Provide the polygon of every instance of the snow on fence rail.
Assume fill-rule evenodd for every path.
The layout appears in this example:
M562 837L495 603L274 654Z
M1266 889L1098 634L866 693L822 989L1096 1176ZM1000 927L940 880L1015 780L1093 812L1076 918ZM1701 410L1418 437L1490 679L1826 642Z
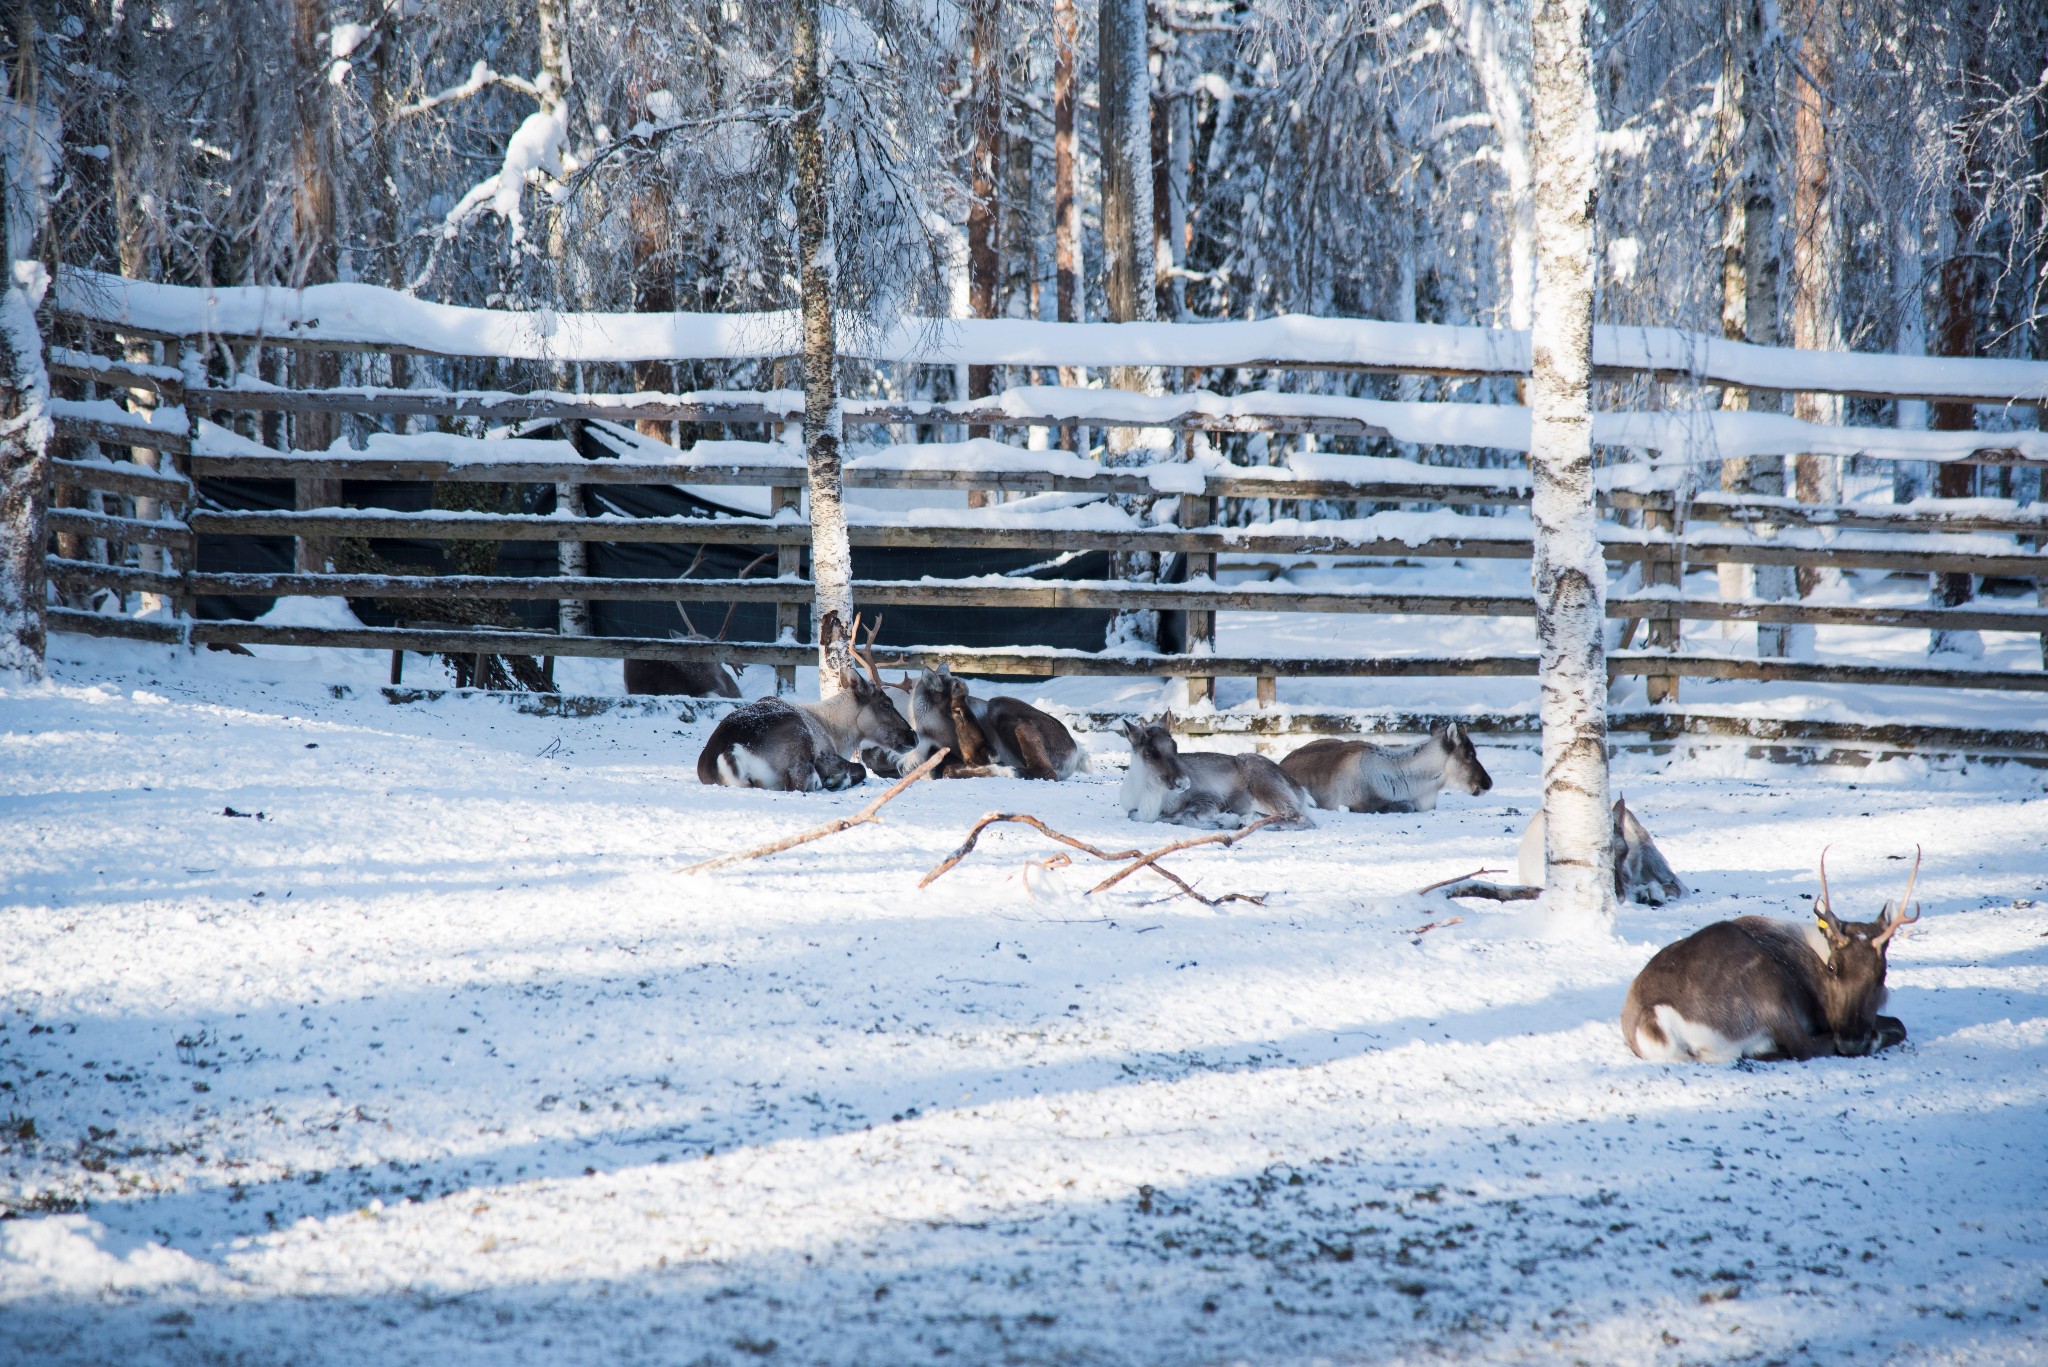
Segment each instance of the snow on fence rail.
M299 391L248 379L208 385L199 343L223 339L302 348L410 350L448 356L619 361L784 355L788 320L775 317L512 314L429 305L361 285L294 292L150 287L69 270L59 285L59 316L85 348L52 347L50 372L80 395L52 402L57 434L70 445L52 469L91 506L51 508L52 578L63 588L163 595L174 620L141 621L59 609L53 627L203 644L280 644L481 654L763 663L788 676L813 653L792 639L725 643L416 625L352 630L188 619L196 596L315 596L447 601L773 603L787 628L812 589L799 572L810 528L794 510L804 477L800 450L783 440L707 440L676 450L622 425L642 419L773 430L799 416L800 396L783 390L608 394L360 387ZM1078 456L978 440L855 447L844 468L848 489L980 491L1027 501L849 518L854 546L1180 552L1193 570L1186 582L1024 581L994 577L857 582L859 604L1186 612L1191 648L1178 654L914 646L896 656L986 674L1181 675L1200 697L1216 675L1255 676L1266 701L1276 677L1533 675L1533 655L1377 659L1216 654L1212 615L1237 610L1527 618L1534 608L1520 596L1219 582L1215 556L1521 560L1531 553L1525 474L1305 451L1278 467L1241 467L1216 459L1110 469ZM1610 672L1648 677L1651 701L1673 699L1684 676L2048 691L2042 670L1745 660L1680 650L1682 621L2038 632L2048 643L2048 605L1907 606L1687 596L1686 566L1740 564L2048 578L2048 514L2002 499L1923 499L1907 505L1807 504L1769 495L1695 491L1695 468L1745 456L1813 453L2048 467L2048 435L1822 426L1763 411L1600 413L1596 440L1653 456L1602 471L1609 561L1642 567L1641 588L1612 596L1607 612L1625 624ZM1526 338L1490 330L1292 318L1250 324L1085 326L996 323L907 325L867 349L885 359L1032 365L1131 363L1509 376L1526 368ZM1146 394L1020 385L989 398L952 404L848 399L851 426L1143 427L1195 432L1329 433L1438 447L1527 448L1527 411L1510 405L1391 401L1281 392ZM781 551L778 575L752 579L201 572L194 563L201 536L740 545ZM1800 354L1657 330L1605 329L1598 348L1610 371L1874 396L2037 403L2048 393L2048 364ZM330 490L345 481L767 488L770 516L644 518L321 507L256 512L198 506L193 478L287 479ZM265 445L231 429L236 415L313 414L587 424L616 454L588 460L565 440L373 431L362 450L296 451ZM1402 504L1408 511L1224 526L1222 500ZM93 353L110 336L182 342L180 368ZM1112 501L1117 494L1178 500L1171 523L1148 523ZM141 464L100 455L124 447L161 456ZM157 547L126 566L126 547ZM1640 624L1650 649L1628 649Z
M172 340L204 336L227 340L477 358L511 358L559 363L757 359L794 356L799 350L796 314L640 314L489 310L432 303L368 284L330 284L292 290L261 287L200 288L147 283L68 266L59 272L55 294L60 312L128 334ZM1518 376L1530 371L1527 333L1481 327L1286 316L1267 320L1181 324L1067 324L1012 320L908 319L892 328L841 328L849 354L880 361L948 365L1328 369L1443 376ZM1677 329L1606 325L1595 330L1595 370L1772 390L1822 392L1874 398L1951 399L2027 404L2048 403L2048 362L1891 356L1775 349Z

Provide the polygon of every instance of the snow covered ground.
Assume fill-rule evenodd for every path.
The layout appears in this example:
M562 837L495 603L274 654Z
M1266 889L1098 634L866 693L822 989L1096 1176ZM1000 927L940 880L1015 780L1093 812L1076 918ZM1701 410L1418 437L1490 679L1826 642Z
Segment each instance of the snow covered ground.
M1024 810L1105 847L1159 844L1182 831L1128 824L1114 802L1122 744L1088 736L1098 771L1061 787L995 780L914 786L874 824L782 856L695 877L677 867L858 808L879 789L803 797L700 788L691 769L706 727L655 712L541 719L483 699L393 708L374 694L381 656L276 652L250 660L57 637L52 685L0 690L0 1179L0 1362L1117 1363L1501 1362L2042 1363L2048 1346L2048 776L2036 769L1902 760L1863 769L1771 767L1730 746L1617 759L1618 782L1697 893L1666 909L1630 908L1609 942L1540 944L1494 913L1417 936L1442 910L1411 890L1512 856L1536 790L1531 750L1484 746L1497 788L1419 816L1320 815L1321 828L1176 857L1205 890L1271 894L1212 912L1137 879L1090 899L1085 868L1021 872L1053 848L1025 830L1000 831L924 893L914 884L985 810ZM1894 947L1894 1005L1914 1039L1878 1058L1723 1070L1646 1065L1628 1054L1614 1022L1627 981L1657 944L1734 913L1805 914L1823 845L1840 905L1868 916L1898 890L1917 841L1926 918Z

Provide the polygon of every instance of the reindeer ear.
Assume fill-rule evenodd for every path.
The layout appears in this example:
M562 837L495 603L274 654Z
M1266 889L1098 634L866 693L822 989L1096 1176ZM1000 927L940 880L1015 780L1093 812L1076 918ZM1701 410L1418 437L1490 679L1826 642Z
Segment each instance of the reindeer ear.
M1163 714L1160 725L1170 733L1176 728L1176 719L1170 707Z
M1122 726L1126 739L1134 746L1138 745L1144 738L1144 728L1138 721L1127 718L1123 721Z

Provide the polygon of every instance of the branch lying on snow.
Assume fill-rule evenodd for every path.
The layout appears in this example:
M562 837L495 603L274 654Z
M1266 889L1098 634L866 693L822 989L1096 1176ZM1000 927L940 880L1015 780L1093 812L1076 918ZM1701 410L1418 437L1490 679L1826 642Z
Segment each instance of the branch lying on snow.
M1130 860L1135 861L1089 891L1090 895L1105 890L1143 867L1174 884L1181 892L1211 907L1238 900L1264 906L1264 895L1231 893L1211 899L1155 861L1167 854L1202 844L1219 843L1227 846L1277 818L1267 817L1238 830L1177 842L1148 853L1135 850L1108 852L1052 829L1029 814L991 812L977 822L958 849L927 874L917 886L921 890L953 868L974 849L981 833L995 823L1014 822L1032 827L1048 837L1103 860ZM1026 867L1058 867L1054 860L1072 861L1065 855L1055 855L1052 860L1037 861Z
M1431 884L1417 890L1416 896L1434 894L1449 899L1468 897L1504 902L1530 900L1540 897L1543 891L1542 887L1523 885L1505 885L1482 881L1484 875L1503 872L1504 870L1481 868L1470 873Z
M1107 852L1074 838L1053 830L1036 817L1026 814L991 812L980 819L970 830L960 847L923 877L917 887L921 890L949 871L974 850L980 834L993 824L1012 822L1028 825L1050 838L1104 860L1136 859L1142 852L1138 850Z
M702 861L671 872L698 873L733 863L767 856L841 832L855 826L879 821L878 810L919 779L928 775L950 752L942 747L916 769L904 777L882 795L852 816L837 819L808 831L746 850Z
M1264 817L1237 830L1179 841L1147 854L1089 890L1090 895L1106 890L1141 868L1152 866L1154 861L1167 854L1206 844L1220 844L1227 847L1278 819L1276 814Z

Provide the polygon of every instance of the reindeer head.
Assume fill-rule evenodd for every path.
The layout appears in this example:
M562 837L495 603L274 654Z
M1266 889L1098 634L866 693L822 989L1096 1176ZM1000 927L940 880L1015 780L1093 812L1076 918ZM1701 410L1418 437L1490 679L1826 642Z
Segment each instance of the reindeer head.
M858 644L861 619L857 614L852 625L850 646L852 655L865 668L866 678L849 670L842 675L842 687L854 698L859 733L868 740L898 751L907 750L916 744L916 733L891 701L873 658L873 648L881 623L880 617L870 631L864 648Z
M1915 862L1905 889L1896 906L1887 901L1876 922L1844 922L1834 915L1825 872L1825 849L1821 857L1821 895L1815 907L1816 928L1827 946L1821 989L1829 1027L1835 1036L1838 1053L1851 1056L1872 1053L1880 1046L1876 1015L1886 998L1887 944L1901 927L1919 919L1918 904L1908 913L1920 863L1920 849L1916 846Z
M949 665L942 664L935 668L925 668L913 684L906 688L910 701L912 722L930 726L949 716L954 692L958 684L951 674Z
M1433 729L1432 734L1446 747L1447 757L1444 769L1445 787L1475 796L1486 793L1493 785L1493 781L1479 759L1466 727L1454 722Z
M1171 792L1186 792L1192 785L1192 780L1181 764L1176 743L1172 735L1173 714L1168 710L1160 724L1148 724L1127 720L1124 724L1125 735L1131 746L1133 767L1143 770L1160 787Z

